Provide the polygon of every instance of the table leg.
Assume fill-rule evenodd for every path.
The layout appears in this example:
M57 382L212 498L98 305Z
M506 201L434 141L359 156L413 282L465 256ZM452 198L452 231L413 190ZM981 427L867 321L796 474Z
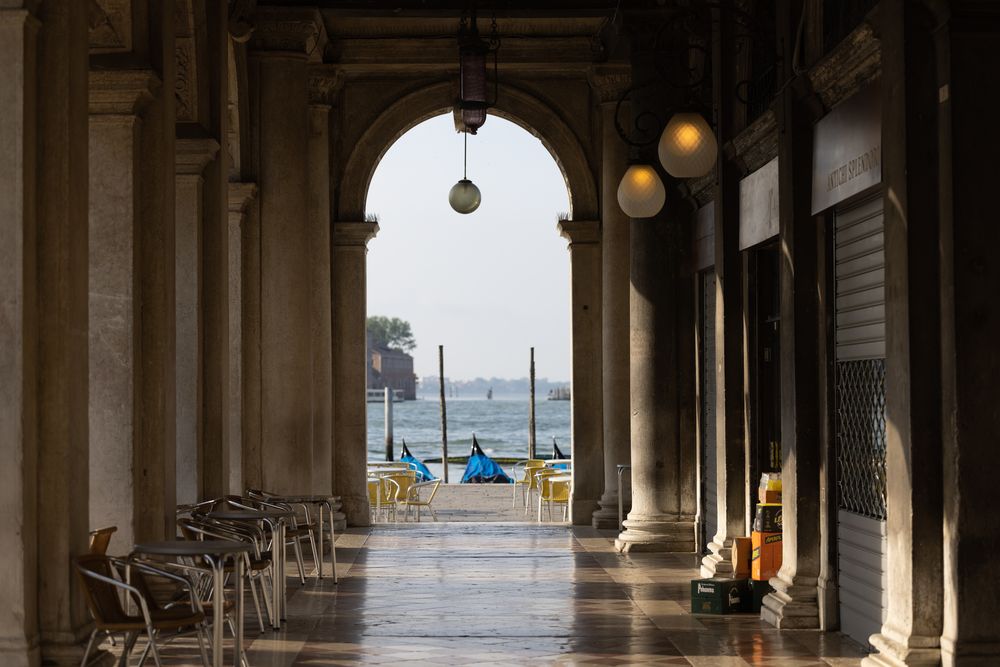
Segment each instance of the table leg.
M330 527L331 564L332 577L335 584L338 583L337 564L335 538L335 532L333 515L334 511L332 507L332 503L328 504Z
M213 571L213 612L212 661L214 667L222 667L223 653L224 592L224 557L213 557L212 561Z
M287 620L286 615L286 579L285 575L286 553L285 521L282 517L279 521L281 564L280 601L280 610L279 619L283 621Z
M242 661L244 626L243 622L244 616L244 564L245 560L243 554L235 554L234 559L236 562L236 609L234 645L234 667L242 667Z

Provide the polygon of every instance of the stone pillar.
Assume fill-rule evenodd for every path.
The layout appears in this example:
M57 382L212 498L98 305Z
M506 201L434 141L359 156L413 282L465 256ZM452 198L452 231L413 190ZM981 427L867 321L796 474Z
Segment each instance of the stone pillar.
M301 493L311 488L313 461L312 411L311 268L308 164L309 132L307 69L309 58L319 59L325 39L322 21L316 10L298 10L264 7L258 9L257 26L250 44L250 90L256 97L251 106L258 112L254 123L255 143L254 167L259 191L259 278L260 324L259 351L261 404L260 445L261 486L266 490L279 493Z
M728 17L722 16L716 25L713 40L713 60L720 64L714 80L714 93L719 121L717 180L714 201L714 267L716 286L714 333L715 369L703 369L707 373L715 373L715 442L717 531L708 546L710 551L702 560L701 571L705 577L732 573L731 550L734 537L744 535L747 507L745 472L743 313L742 259L739 246L739 182L741 174L733 160L728 158L723 147L735 136L737 105L732 93L736 85L736 41L732 37L733 28Z
M230 445L227 450L228 458L225 466L228 473L228 485L231 493L240 493L244 490L242 462L243 418L243 336L242 329L243 307L242 301L243 291L243 228L248 218L247 209L256 196L256 185L252 183L230 183L228 193L228 288L227 299L228 305L229 343L228 347L229 391L228 436Z
M632 507L615 547L620 551L695 551L695 536L697 453L696 443L694 387L694 289L690 263L691 208L680 196L676 180L660 171L667 193L664 209L654 217L630 220L629 383L631 422ZM668 105L667 90L646 88L634 96L631 110L634 118L648 111L655 113ZM646 80L655 70L650 49L636 49L633 53L633 80ZM637 25L636 39L648 41L656 38L646 25ZM645 163L659 165L654 152L639 156Z
M944 665L995 665L1000 651L1000 609L994 567L1000 537L1000 526L995 518L1000 448L997 444L1000 422L997 398L1000 394L1000 310L995 302L1000 269L994 253L1000 245L1000 230L995 216L996 185L991 160L1000 146L1000 130L988 112L996 107L1000 96L995 86L984 85L983 73L995 71L1000 57L996 47L997 6L962 1L949 3L950 17L941 30L941 20L929 27L921 20L920 31L932 29L946 46L941 52L945 80L937 82L942 137L941 240L941 304L943 364L943 580L943 628L941 638L941 660ZM925 268L914 266L911 275Z
M64 1L45 3L32 13L14 3L0 10L0 146L6 156L0 163L0 291L4 296L0 311L5 330L0 351L0 458L0 501L5 542L2 551L5 574L0 583L0 664L15 665L79 663L88 618L70 558L86 551L88 526L87 341L87 15L85 6Z
M174 343L174 241L173 122L159 75L151 70L96 70L90 73L90 250L90 358L90 441L100 444L90 450L91 526L118 525L115 543L125 551L136 541L171 536L175 502Z
M573 469L571 520L575 525L590 525L603 485L604 474L601 361L601 234L599 221L564 220L558 223L560 234L569 241L571 276L571 341L572 359L571 382L571 430Z
M819 290L817 225L811 215L812 122L795 87L785 87L775 106L778 126L779 188L779 234L782 251L780 273L780 356L782 407L781 419L783 502L783 563L778 575L770 580L775 592L765 598L761 614L763 619L781 628L819 628L818 579L821 565L820 466L820 432L819 375L825 360L819 353L819 340L826 332L825 317L817 298ZM778 6L779 35L794 36L798 24L792 18L802 11L802 0L786 0ZM792 58L782 59L783 76L792 77Z
M330 223L331 200L330 193L330 169L329 104L311 103L309 109L309 127L310 131L308 163L309 171L309 226L312 273L310 291L312 350L313 469L312 492L330 494L332 487L332 423L333 403L331 317L331 264Z
M348 524L354 526L369 526L369 507L366 482L367 442L367 422L366 386L367 380L366 340L366 263L367 243L379 230L375 222L335 222L332 228L332 301L333 341L332 360L334 391L333 438L334 445L332 478L334 494L342 496L343 510Z
M604 470L604 490L599 501L600 507L593 515L593 527L618 530L618 484L617 465L630 463L629 412L628 284L629 276L629 220L617 204L617 187L627 167L627 150L614 125L615 101L601 103L602 125L602 217L601 232L602 296L601 300L602 334L602 387Z
M888 197L884 209L886 270L886 421L890 426L886 432L887 614L881 632L870 639L879 651L865 661L874 665L939 664L942 611L942 534L940 316L939 302L927 297L940 291L938 83L934 75L939 57L935 36L939 22L921 3L887 0L880 38L883 46L882 108L883 112L882 182Z
M204 467L202 463L200 418L203 387L201 368L202 308L201 298L202 278L201 236L203 224L203 170L219 151L219 143L209 138L197 139L177 139L175 157L176 174L175 231L176 383L176 438L177 504L192 503L200 499Z

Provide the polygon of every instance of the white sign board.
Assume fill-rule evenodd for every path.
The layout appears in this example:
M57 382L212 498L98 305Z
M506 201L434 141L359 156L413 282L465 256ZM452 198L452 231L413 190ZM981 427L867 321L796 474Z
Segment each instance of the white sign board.
M776 157L759 169L744 178L740 182L740 224L739 242L741 250L757 245L777 235L779 231L778 164L778 158Z

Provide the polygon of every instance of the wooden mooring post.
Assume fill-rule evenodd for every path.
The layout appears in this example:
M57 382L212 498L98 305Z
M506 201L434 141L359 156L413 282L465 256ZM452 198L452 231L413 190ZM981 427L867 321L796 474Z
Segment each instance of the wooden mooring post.
M384 404L385 440L385 451L386 461L394 461L393 432L393 390L387 386L384 390Z
M442 452L443 480L446 485L449 481L448 476L448 467L447 425L444 369L444 358L443 345L439 345L439 374L440 396L441 427L442 431Z
M534 347L530 347L530 379L529 428L529 446L528 459L536 459L536 426L535 403L535 370Z

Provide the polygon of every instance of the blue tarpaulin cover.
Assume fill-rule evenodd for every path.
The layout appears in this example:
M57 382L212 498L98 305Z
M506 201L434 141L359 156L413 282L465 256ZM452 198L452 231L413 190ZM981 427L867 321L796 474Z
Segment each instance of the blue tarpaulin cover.
M483 452L473 433L472 448L466 469L461 482L466 483L499 483L508 484L513 482L498 464Z
M415 465L418 479L418 482L430 481L436 479L425 465L418 459L413 456L407 447L404 439L402 442L402 453L399 461Z

